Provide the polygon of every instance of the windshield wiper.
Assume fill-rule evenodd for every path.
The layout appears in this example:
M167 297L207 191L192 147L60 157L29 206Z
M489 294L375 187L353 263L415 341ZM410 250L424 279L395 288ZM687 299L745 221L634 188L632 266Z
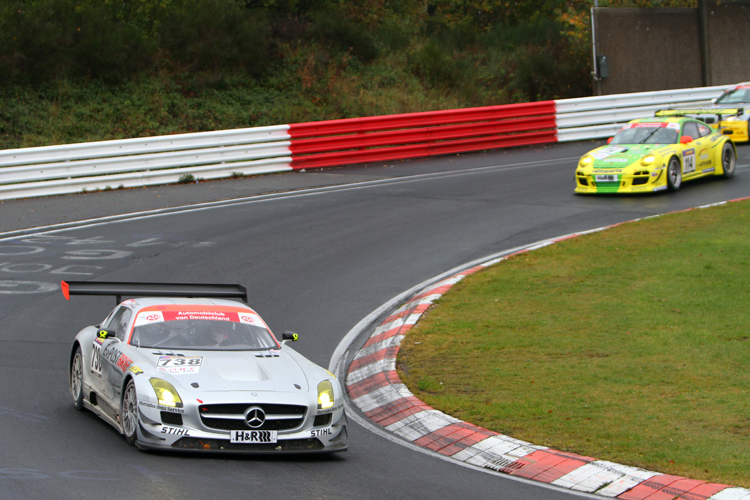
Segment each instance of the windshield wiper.
M639 142L639 144L642 144L652 136L658 131L661 129L659 128L655 128L654 130L647 135L644 139Z

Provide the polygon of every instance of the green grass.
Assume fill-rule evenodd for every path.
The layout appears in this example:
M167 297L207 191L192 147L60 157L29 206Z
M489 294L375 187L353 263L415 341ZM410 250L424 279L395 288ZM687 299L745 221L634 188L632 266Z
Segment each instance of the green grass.
M399 374L415 395L434 407L456 417L520 439L566 451L691 478L750 487L750 341L750 288L750 202L744 201L625 224L608 230L562 242L518 256L462 280L429 311L403 341L398 360Z

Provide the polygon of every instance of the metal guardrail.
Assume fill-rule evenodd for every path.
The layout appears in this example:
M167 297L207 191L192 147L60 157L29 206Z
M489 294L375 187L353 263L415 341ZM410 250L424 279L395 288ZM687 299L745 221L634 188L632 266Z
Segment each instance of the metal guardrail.
M21 181L13 184L0 185L0 200L67 194L91 191L108 190L178 183L190 176L197 180L220 179L240 175L244 176L266 174L293 170L290 166L292 157L282 157L251 161L183 168L168 169L151 171L149 170L130 172L122 174L91 176L34 182Z
M85 143L5 150L0 152L0 167L24 165L85 159L132 155L213 147L289 140L288 125L273 126L194 133Z
M0 184L7 184L21 177L27 182L43 181L66 178L107 175L136 171L145 172L163 169L192 166L225 164L229 162L235 162L289 156L289 140L279 142L255 144L238 146L205 148L171 152L87 159L74 161L54 162L39 165L19 166L0 168Z
M558 142L564 142L608 137L614 135L624 124L633 119L652 116L656 110L677 106L710 104L710 100L719 96L729 85L625 94L569 99L556 101L557 114Z
M593 139L611 136L628 120L652 115L657 110L675 106L700 105L721 94L728 86L710 87L602 96L541 102L348 119L198 133L19 149L0 151L0 200L183 182L192 179L214 179L338 165L419 157L533 144Z
M0 152L0 199L7 199L65 194L79 192L116 189L185 182L191 179L216 179L242 175L254 175L290 170L291 157L288 125L274 126L86 143L6 150Z

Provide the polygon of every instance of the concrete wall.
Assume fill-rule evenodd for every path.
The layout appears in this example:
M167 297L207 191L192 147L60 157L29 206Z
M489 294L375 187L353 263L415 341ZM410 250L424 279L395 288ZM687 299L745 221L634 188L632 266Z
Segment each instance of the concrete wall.
M610 76L595 85L596 94L611 94L730 84L750 80L750 0L699 0L699 8L660 9L656 8L594 8L595 52L608 58Z
M596 39L596 53L608 57L610 76L601 82L601 94L607 94L662 90L703 86L697 9L683 8L667 9L615 8L596 8L594 12L594 24Z
M739 2L715 1L702 1L703 21L707 35L704 39L705 46L707 77L705 84L709 86L714 85L731 84L750 80L750 1Z

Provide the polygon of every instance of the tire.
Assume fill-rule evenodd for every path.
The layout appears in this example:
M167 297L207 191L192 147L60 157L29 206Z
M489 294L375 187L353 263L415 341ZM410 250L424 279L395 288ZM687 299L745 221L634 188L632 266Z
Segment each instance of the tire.
M83 410L83 358L80 346L78 346L75 352L71 363L70 376L70 388L71 394L75 408L80 411Z
M682 182L682 168L680 162L676 157L672 157L668 164L666 173L667 177L668 191L676 191L680 189Z
M724 178L730 178L734 175L735 171L736 163L736 156L735 151L730 141L726 141L724 145L722 151L721 158L723 173Z
M137 431L139 424L136 389L134 382L131 378L127 384L122 396L121 413L121 418L123 433L128 444L135 445L137 440Z

